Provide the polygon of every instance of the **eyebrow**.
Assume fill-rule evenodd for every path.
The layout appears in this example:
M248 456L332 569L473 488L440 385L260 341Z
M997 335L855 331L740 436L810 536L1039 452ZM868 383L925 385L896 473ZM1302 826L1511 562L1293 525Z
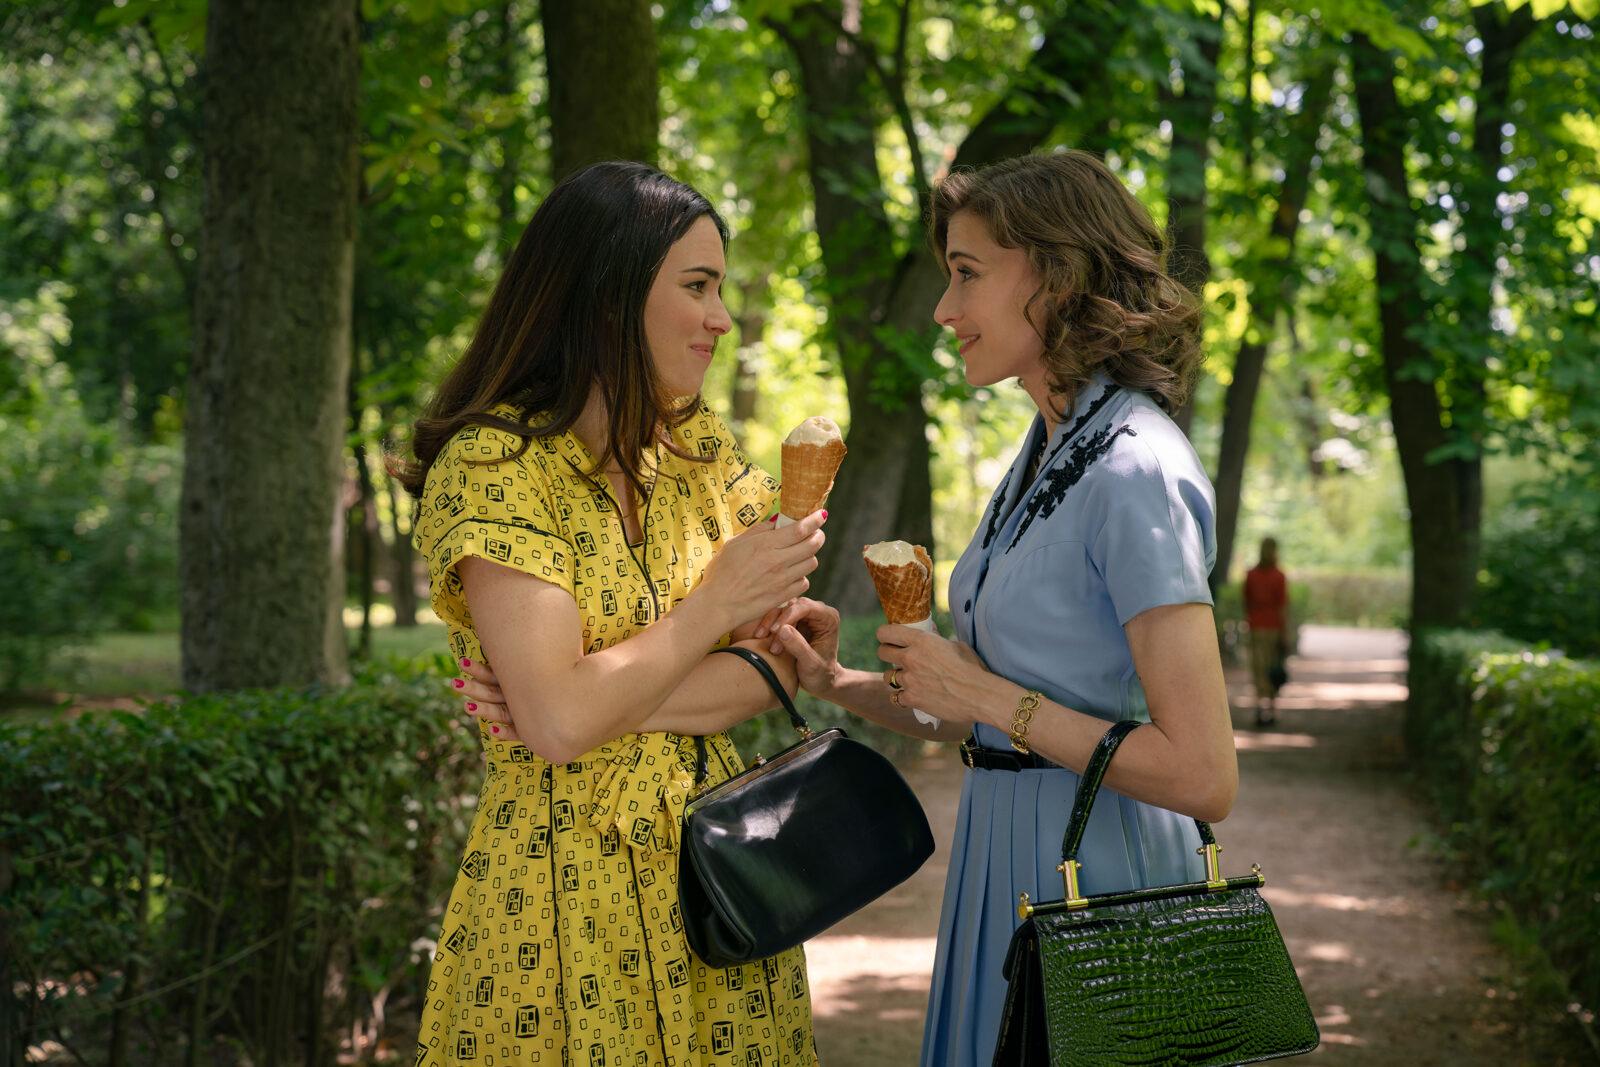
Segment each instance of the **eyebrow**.
M682 269L679 273L686 273L701 272L713 279L721 279L723 275L721 271L708 266L695 266Z
M946 258L948 262L953 262L958 259L967 259L974 263L981 265L982 261L969 253L958 250L947 252Z

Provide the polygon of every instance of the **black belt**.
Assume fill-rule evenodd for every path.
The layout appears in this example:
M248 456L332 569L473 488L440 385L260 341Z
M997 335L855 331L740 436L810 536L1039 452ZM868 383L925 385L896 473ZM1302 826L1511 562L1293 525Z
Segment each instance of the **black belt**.
M1058 765L1036 754L992 749L978 745L974 734L961 742L959 748L963 764L969 768L991 770L1018 771L1028 769L1060 769Z

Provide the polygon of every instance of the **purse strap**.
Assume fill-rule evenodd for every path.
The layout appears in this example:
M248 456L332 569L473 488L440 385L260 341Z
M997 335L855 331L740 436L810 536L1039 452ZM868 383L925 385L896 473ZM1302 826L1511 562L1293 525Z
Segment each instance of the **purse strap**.
M758 671L779 700L793 727L802 737L809 737L811 733L808 723L798 710L792 699L765 658L748 648L732 645L713 649L712 653L725 653L735 655L749 663ZM708 757L705 736L696 736L697 753L696 785L702 784L708 775Z
M1081 777L1070 818L1063 838L1062 853L1063 865L1075 864L1092 808L1111 759L1126 736L1143 723L1137 720L1123 720L1112 725L1098 743ZM1203 846L1213 846L1217 842L1207 822L1195 819Z

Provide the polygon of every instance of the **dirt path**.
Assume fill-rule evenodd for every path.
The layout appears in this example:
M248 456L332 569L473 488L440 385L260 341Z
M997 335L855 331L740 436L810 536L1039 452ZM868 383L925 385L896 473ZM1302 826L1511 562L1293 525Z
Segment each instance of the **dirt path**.
M1586 1064L1597 1061L1586 1039L1558 1005L1530 1005L1515 982L1506 955L1489 937L1491 918L1416 841L1432 830L1405 777L1398 702L1405 697L1403 636L1396 632L1307 626L1280 704L1280 724L1264 732L1253 728L1248 680L1229 672L1242 783L1234 813L1218 827L1226 873L1260 862L1268 882L1264 894L1274 909L1323 1034L1323 1046L1311 1057L1339 1065ZM819 1049L824 1067L897 1067L916 1063L946 865L962 771L951 750L943 750L913 766L907 777L924 801L940 847L928 864L907 884L808 946Z

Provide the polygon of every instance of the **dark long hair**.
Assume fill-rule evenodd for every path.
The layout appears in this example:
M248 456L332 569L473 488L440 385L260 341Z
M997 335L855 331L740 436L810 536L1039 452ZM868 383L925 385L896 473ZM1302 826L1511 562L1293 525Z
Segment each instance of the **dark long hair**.
M532 216L503 271L466 352L443 379L412 431L413 463L391 455L389 467L412 496L420 496L430 467L444 445L466 425L486 425L521 436L520 457L536 438L568 431L581 415L592 388L598 386L610 417L600 468L614 459L633 487L643 492L642 456L656 441L685 459L701 459L673 444L662 432L683 422L699 404L698 396L675 408L655 373L645 335L643 313L648 294L670 247L703 215L713 220L726 247L728 227L702 194L648 166L631 162L604 162L580 170L557 185ZM521 422L491 414L491 408L506 401L517 405Z
M1028 317L1042 338L1052 393L1064 400L1064 411L1070 411L1077 390L1099 369L1123 386L1144 391L1170 414L1186 402L1201 365L1201 314L1197 300L1165 270L1166 240L1143 206L1098 157L1077 149L1010 159L978 170L952 172L934 191L930 206L930 236L943 269L950 218L962 210L982 218L996 244L1023 250L1042 282L1027 306Z

